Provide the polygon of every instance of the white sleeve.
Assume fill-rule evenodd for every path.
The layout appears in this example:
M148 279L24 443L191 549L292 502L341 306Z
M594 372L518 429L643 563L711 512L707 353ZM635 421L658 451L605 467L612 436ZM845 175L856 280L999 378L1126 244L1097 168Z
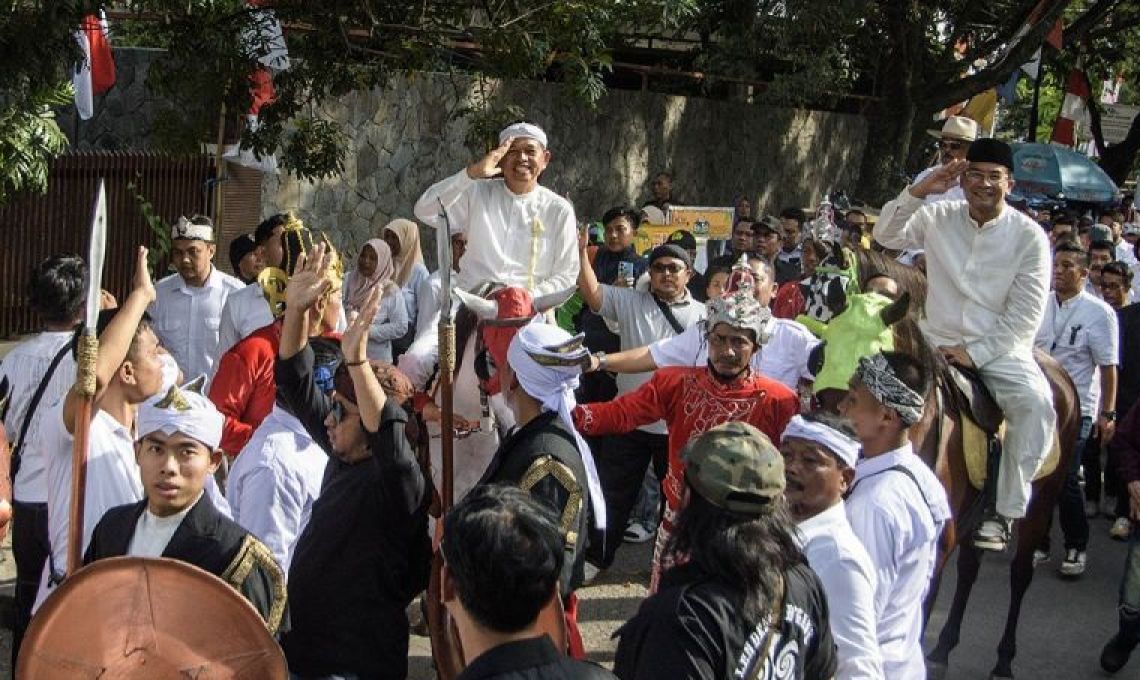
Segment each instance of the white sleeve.
M558 292L576 287L580 266L575 215L571 208L563 212L557 225L547 225L547 229L553 229L556 237L549 255L552 259L551 274L543 280L536 282L534 295L539 296Z
M233 301L236 294L227 297L224 303L220 314L218 356L219 361L224 354L241 340L233 317L234 307Z
M1020 262L1009 263L1019 269L1006 296L1005 308L997 318L992 331L985 336L967 343L966 348L971 358L978 367L984 367L994 359L1007 353L1024 338L1035 336L1045 314L1051 282L1052 260L1047 239L1042 232L1031 236Z
M857 501L849 500L846 505L848 519L853 531L863 544L870 556L876 579L875 605L876 619L883 613L890 599L898 574L898 566L895 553L898 538L888 511L879 503Z
M434 333L422 333L412 344L406 352L401 355L398 361L398 369L407 376L416 390L421 391L426 389L428 380L435 368L438 356L438 336Z
M921 211L925 201L910 194L908 186L893 200L884 205L880 215L873 228L873 237L879 243L889 249L899 250L924 248L924 234L930 220L925 210Z
M883 680L882 658L878 640L874 582L861 573L857 565L845 560L838 560L821 565L812 565L824 587L828 599L830 628L836 645L838 665L835 677L847 680Z
M407 311L402 293L398 289L386 295L369 330L369 339L378 342L389 341L403 336L408 327Z
M418 220L437 229L446 229L446 223L441 214L441 200L452 224L464 230L468 227L470 211L470 191L479 180L470 179L466 167L457 173L429 187L415 204L414 213Z
M236 521L268 547L283 570L288 568L288 556L299 534L302 516L302 503L297 490L288 488L287 480L278 480L269 468L261 466L244 476L240 495L232 500Z
M681 334L659 340L649 345L649 350L657 367L676 366L701 366L707 361L707 349L701 336L704 328L704 324L698 324L688 328Z

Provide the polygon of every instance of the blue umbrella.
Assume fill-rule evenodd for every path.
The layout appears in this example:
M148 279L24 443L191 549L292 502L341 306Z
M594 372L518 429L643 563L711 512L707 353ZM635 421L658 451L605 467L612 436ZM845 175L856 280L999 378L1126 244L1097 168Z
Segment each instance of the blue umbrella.
M1121 193L1116 184L1099 166L1086 156L1070 149L1049 144L1029 143L1014 143L1014 178L1016 182L1015 192L1023 195L1040 194L1059 199L1093 203L1113 203L1120 199Z

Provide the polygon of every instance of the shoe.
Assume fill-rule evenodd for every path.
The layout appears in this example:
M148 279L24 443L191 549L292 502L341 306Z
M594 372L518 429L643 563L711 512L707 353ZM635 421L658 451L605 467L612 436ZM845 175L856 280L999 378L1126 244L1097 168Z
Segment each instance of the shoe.
M1035 549L1033 555L1033 567L1036 568L1040 564L1047 562L1051 559L1049 552L1041 549Z
M1109 532L1110 537L1115 540L1122 541L1127 541L1131 534L1132 528L1130 519L1126 517L1119 517L1114 522Z
M1012 520L996 513L987 516L975 531L973 537L974 546L981 550L1000 552L1004 551L1011 538L1011 530Z
M655 528L651 530L642 523L634 521L629 523L623 535L624 543L641 544L653 539L655 535Z
M1136 641L1129 642L1118 632L1105 644L1100 657L1100 664L1103 670L1109 673L1115 673L1123 668L1128 662L1131 654L1137 643Z
M1099 507L1097 502L1092 500L1086 500L1084 506L1085 515L1087 519L1092 519L1097 517L1099 513Z
M1087 559L1086 552L1075 549L1067 549L1065 558L1062 561L1059 567L1059 572L1061 576L1073 578L1079 577L1085 572Z

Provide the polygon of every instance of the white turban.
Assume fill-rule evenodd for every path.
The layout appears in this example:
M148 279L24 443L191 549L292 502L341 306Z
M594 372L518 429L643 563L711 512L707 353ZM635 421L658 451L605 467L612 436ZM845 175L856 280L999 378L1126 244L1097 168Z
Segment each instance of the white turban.
M587 474L588 489L596 525L600 530L606 527L606 506L594 460L590 448L573 425L572 412L576 405L574 391L578 386L583 362L590 354L582 345L582 336L572 336L560 327L539 322L535 322L521 328L509 344L507 359L523 390L534 399L540 401L544 410L556 412L573 434Z
M217 449L222 439L224 418L212 403L200 393L205 377L199 378L181 387L173 386L167 391L149 399L140 406L137 418L137 440L142 439L153 432L160 431L168 436L179 433L197 440L212 450Z
M533 139L539 142L544 148L548 147L548 141L545 132L539 127L531 123L520 122L511 125L505 128L500 132L499 139L500 144L511 138L524 138Z
M171 239L201 240L210 243L214 242L214 229L210 224L196 223L183 216L171 227Z
M808 420L799 415L795 415L786 426L781 438L781 443L790 438L798 438L816 443L824 447L841 460L849 467L854 467L858 459L861 448L860 443L847 435L822 423Z

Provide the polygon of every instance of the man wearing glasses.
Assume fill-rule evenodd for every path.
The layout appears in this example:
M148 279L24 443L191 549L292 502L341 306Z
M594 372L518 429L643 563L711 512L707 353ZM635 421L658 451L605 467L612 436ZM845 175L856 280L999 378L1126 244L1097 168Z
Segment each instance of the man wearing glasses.
M927 254L928 289L921 326L926 337L952 363L976 369L1005 413L1008 424L998 477L996 501L975 533L974 544L981 549L1002 551L1009 541L1012 520L1023 517L1029 500L1031 480L1050 447L1055 424L1050 388L1032 355L1034 339L1047 307L1051 275L1050 247L1043 230L1032 219L1006 205L1005 199L1013 186L1013 155L1010 146L993 138L973 141L963 160L953 160L935 169L885 206L872 234L886 249L922 248ZM965 199L927 203L929 195L943 194L958 186Z
M938 153L937 164L921 172L915 177L914 184L919 184L941 166L951 162L964 160L971 143L977 139L979 126L973 119L960 116L950 116L945 122L941 130L927 130L928 134L938 139ZM947 191L928 195L925 199L926 204L944 200L961 200L965 198L962 188L955 183Z

